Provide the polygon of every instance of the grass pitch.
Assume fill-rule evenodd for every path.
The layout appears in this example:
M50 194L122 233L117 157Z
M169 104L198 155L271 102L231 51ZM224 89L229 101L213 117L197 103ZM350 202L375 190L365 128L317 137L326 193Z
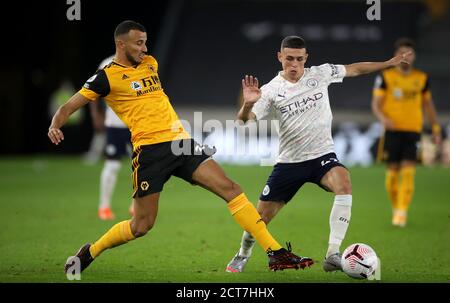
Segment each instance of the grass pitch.
M314 258L318 263L306 270L287 270L280 272L270 272L267 267L267 258L258 245L243 274L225 273L225 266L238 249L242 231L231 217L224 202L209 192L173 177L165 186L161 196L159 213L155 227L145 237L105 252L82 274L82 282L285 282L289 283L312 282L346 282L373 283L354 280L341 273L324 273L321 267L328 241L328 219L334 196L311 184L304 186L268 227L279 243L290 241L296 253ZM124 161L112 203L117 219L113 222L102 222L97 217L99 179L102 163L85 167L77 157L42 157L29 158L0 158L0 282L68 282L62 269L67 257L75 253L82 244L96 240L116 222L127 219L131 192L131 178L129 161ZM353 203L351 223L342 249L355 242L363 242L373 247L381 260L381 282L450 282L450 169L418 167L416 177L416 188L407 227L402 229L391 227L391 210L384 188L384 166L376 166L368 168L351 168L353 188ZM224 166L226 173L243 187L249 198L255 203L272 167L248 167Z

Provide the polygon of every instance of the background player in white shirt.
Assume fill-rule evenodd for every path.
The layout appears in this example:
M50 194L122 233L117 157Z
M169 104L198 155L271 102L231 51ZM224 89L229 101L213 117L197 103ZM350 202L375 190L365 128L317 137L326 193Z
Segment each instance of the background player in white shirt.
M271 112L279 121L280 127L279 134L280 138L279 157L260 197L257 208L263 220L268 224L287 202L288 203L304 183L310 182L336 194L330 216L330 227L329 244L323 267L325 271L342 270L340 259L340 245L345 236L350 221L352 200L352 189L349 172L339 161L334 152L334 143L331 135L332 115L328 95L328 86L332 83L342 82L344 77L353 77L381 70L405 62L411 53L404 53L384 62L363 62L346 65L326 64L304 68L308 57L304 40L296 36L289 36L283 39L278 57L283 69L275 78L260 88L256 77L246 75L242 82L244 103L238 114L238 118L243 121L265 119ZM255 241L249 233L244 232L240 249L225 269L229 272L242 272L250 256Z
M106 136L106 143L104 151L106 156L100 179L100 198L98 210L98 215L101 220L113 220L116 215L112 212L111 205L112 196L116 185L118 175L122 165L121 160L123 156L128 155L131 157L131 143L130 132L128 128L124 123L112 110L105 102L91 102L90 106L93 123L96 129L105 128ZM110 56L101 62L98 69L102 69L111 62L114 56ZM103 116L100 107L102 104L105 108L105 112ZM133 209L131 204L129 211L132 215Z

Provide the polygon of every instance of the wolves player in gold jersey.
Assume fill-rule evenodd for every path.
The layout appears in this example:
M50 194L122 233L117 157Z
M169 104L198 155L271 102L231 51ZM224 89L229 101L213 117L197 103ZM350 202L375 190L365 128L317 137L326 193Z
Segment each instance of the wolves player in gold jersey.
M88 103L102 97L113 110L130 129L134 153L132 162L133 180L134 215L131 220L126 220L116 224L94 243L82 246L75 256L68 259L65 266L65 272L81 272L105 250L128 242L144 235L153 227L157 215L159 198L165 182L173 175L209 190L226 201L230 212L242 228L252 234L269 256L269 268L273 270L289 268L303 268L312 264L312 259L297 256L290 251L285 249L271 236L256 209L249 201L239 186L227 177L221 167L211 158L212 152L197 144L184 129L162 88L158 75L158 62L151 56L147 55L147 33L143 26L133 21L124 21L118 25L114 33L116 52L112 63L101 69L87 81L81 90L69 99L67 103L60 107L54 116L48 131L49 138L56 146L65 139L61 128L72 113Z
M376 79L372 102L372 109L374 113L384 126L385 130L383 146L383 157L387 162L386 180L385 185L392 204L393 213L392 224L396 226L405 227L407 220L407 213L412 199L414 188L414 179L417 156L417 146L420 140L423 124L423 108L428 115L432 128L433 140L438 145L441 140L441 132L431 94L429 80L427 74L413 67L415 56L415 46L413 41L404 37L395 43L395 53L399 54L407 51L413 54L408 58L409 64L404 64L384 70Z

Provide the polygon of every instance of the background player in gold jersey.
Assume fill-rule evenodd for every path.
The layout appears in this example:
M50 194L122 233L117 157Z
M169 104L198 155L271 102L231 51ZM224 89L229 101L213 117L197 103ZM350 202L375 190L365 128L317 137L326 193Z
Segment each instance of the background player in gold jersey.
M133 180L134 215L131 220L126 220L116 224L94 243L82 246L75 256L68 259L65 266L65 272L81 272L97 257L105 250L128 242L144 235L153 227L157 215L159 198L165 182L173 175L209 190L226 201L232 215L244 230L252 234L267 253L269 258L269 268L273 270L289 268L303 268L312 264L312 259L299 257L284 248L271 236L256 209L249 201L238 184L227 178L221 167L211 158L211 154L193 140L183 127L163 90L157 73L158 69L157 61L151 56L147 55L147 34L144 26L132 21L124 21L118 25L114 33L116 52L112 63L101 69L85 83L83 88L69 99L67 103L60 107L54 116L48 132L49 139L57 146L64 138L61 128L71 114L88 103L102 97L110 107L130 129L134 153L132 162Z
M407 220L407 214L414 190L414 180L417 155L417 147L423 127L423 115L425 110L431 123L434 143L439 144L441 140L441 132L431 94L429 80L427 74L413 67L415 59L415 44L411 39L401 38L395 44L395 55L408 51L413 54L408 58L410 64L404 64L384 70L376 79L375 86L373 91L372 108L374 113L384 126L385 130L383 146L383 159L387 161L387 169L385 186L392 204L393 213L392 224L396 226L405 227Z

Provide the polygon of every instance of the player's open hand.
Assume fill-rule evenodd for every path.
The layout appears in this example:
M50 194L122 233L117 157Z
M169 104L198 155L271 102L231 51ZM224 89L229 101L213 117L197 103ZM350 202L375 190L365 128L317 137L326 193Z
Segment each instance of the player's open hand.
M403 63L404 64L410 64L411 60L412 52L410 51L406 52L405 52L398 55L389 60L390 65L392 66L396 66Z
M62 131L60 129L56 128L49 128L48 135L53 144L58 145L63 139L64 141L64 136Z
M252 106L258 101L261 96L261 91L259 88L259 83L257 78L252 76L253 75L246 75L244 79L242 79L243 96L244 104L244 105L248 106Z

